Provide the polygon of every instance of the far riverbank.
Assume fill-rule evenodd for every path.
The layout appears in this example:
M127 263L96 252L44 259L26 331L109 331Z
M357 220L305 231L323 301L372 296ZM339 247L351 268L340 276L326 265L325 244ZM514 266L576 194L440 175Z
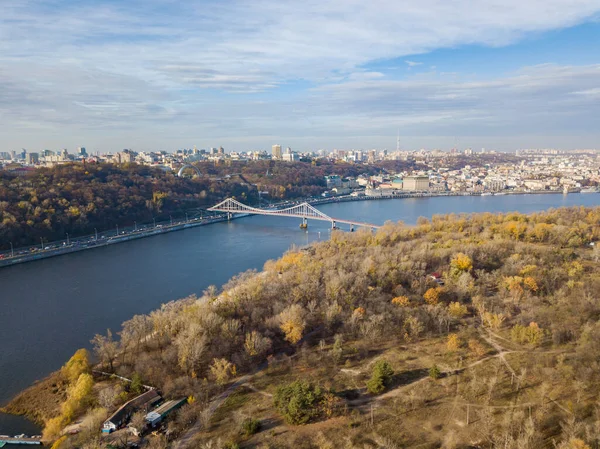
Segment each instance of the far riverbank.
M79 237L71 241L47 242L39 248L34 247L27 249L20 248L13 252L6 252L0 255L0 268L78 252L149 237L190 228L212 224L245 217L250 214L236 214L229 218L221 216L187 220L173 224L163 223L156 225L143 227L133 230L123 230L120 235L117 227L117 236L106 238L104 234L99 241L97 236ZM396 199L468 196L478 196L487 195L485 193L459 192L417 192L413 193L396 193L387 195L359 196L347 195L308 200L312 206L327 204L345 202ZM562 194L555 191L532 191L528 192L504 192L500 195L551 194ZM287 207L292 204L297 204L305 200L286 201L275 204L275 207Z

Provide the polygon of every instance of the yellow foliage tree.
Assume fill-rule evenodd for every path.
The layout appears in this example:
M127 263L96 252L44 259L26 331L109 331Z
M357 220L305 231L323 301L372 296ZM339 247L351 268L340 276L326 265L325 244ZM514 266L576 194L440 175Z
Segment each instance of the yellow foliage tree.
M455 318L461 318L465 316L468 312L467 306L462 304L458 302L451 302L448 307L448 311L451 316Z
M45 424L43 431L43 440L48 441L52 441L56 439L60 434L63 428L67 424L62 416L59 416L48 420Z
M78 349L75 353L63 367L61 370L61 372L70 383L76 382L80 375L84 373L89 373L90 369L89 358L89 352L85 349Z
M453 333L448 335L447 346L447 350L450 352L456 352L460 348L461 344L460 340L457 334Z
M399 296L392 299L392 304L402 307L406 307L410 306L410 301L408 297L404 296Z
M488 312L484 312L483 316L483 320L484 324L496 330L500 328L505 319L505 317L503 314L499 313L496 314Z
M456 277L465 272L470 272L473 267L473 263L471 258L467 255L463 253L457 253L452 259L450 263L451 269L451 274Z
M285 334L285 339L294 345L301 340L305 325L304 314L301 306L294 304L283 311L280 315L281 325L280 323L280 328Z
M224 385L228 381L230 377L235 371L235 366L225 359L224 358L218 359L214 358L210 368L211 373L215 378L217 385Z
M424 293L423 298L425 299L426 303L432 305L436 305L439 301L441 297L443 290L441 287L433 287L435 288L430 288Z
M534 293L536 293L537 292L539 287L538 286L537 281L532 276L528 276L523 279L523 285L530 291Z

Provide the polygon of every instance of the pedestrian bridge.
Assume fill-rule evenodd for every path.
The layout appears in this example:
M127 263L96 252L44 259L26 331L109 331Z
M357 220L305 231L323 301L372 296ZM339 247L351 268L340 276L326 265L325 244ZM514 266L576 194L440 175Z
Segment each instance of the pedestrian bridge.
M331 217L325 214L306 202L287 208L274 208L262 209L249 206L242 203L232 198L228 198L220 203L208 209L209 211L222 212L229 214L241 213L274 216L292 217L302 219L301 227L306 227L308 219L331 222L333 229L337 228L337 223L349 224L352 231L355 226L359 226L373 228L380 228L380 226L374 224L349 220L340 219Z

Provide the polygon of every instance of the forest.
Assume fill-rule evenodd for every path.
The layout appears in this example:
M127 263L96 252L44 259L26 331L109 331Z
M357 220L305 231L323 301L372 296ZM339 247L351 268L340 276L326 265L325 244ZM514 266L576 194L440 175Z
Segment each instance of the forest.
M250 271L236 276L221 288L209 287L202 295L169 302L147 315L136 315L117 330L94 336L92 343L98 367L152 385L169 397L189 397L188 403L169 424L165 434L147 436L144 443L153 448L385 448L596 449L600 441L600 208L571 207L527 215L518 213L434 216L420 219L415 227L390 222L376 232L332 232L331 239L267 262L261 272ZM46 423L45 439L60 439L57 447L105 448L106 443L96 430L60 437L62 429L76 419L96 419L96 425L128 397L130 386L89 376L89 364L80 355L69 362L54 381L60 399L36 418ZM26 392L8 406L25 413ZM219 407L211 406L217 398L225 398Z
M203 176L192 178L181 178L157 168L132 164L120 166L111 164L70 164L38 169L28 176L18 176L8 171L0 171L0 250L9 248L11 241L14 247L36 244L42 239L48 241L65 239L67 233L73 237L122 226L169 219L169 215L182 217L187 210L211 206L230 196L251 204L258 203L258 190L269 193L265 197L272 200L290 199L318 195L325 190L324 175L339 174L343 176L355 176L364 172L372 174L381 171L381 167L365 167L351 164L313 163L279 163L272 161L257 161L246 163L235 162L228 164L198 163ZM243 179L238 176L227 176L242 173Z

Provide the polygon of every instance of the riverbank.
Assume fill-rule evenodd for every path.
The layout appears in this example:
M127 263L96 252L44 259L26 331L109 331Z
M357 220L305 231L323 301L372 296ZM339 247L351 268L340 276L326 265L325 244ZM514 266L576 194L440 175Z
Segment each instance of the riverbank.
M221 217L204 219L197 221L190 221L183 223L179 223L172 225L161 225L150 230L133 231L129 234L100 240L90 240L83 244L72 244L53 249L40 250L27 254L0 259L0 268L3 267L54 257L111 245L167 233L231 220L241 218L249 215L247 214L239 214L228 218L225 216Z
M186 229L201 226L242 218L251 214L236 214L229 218L225 216L190 220L182 223L156 225L148 230L137 230L131 231L125 234L98 240L97 236L87 239L83 238L77 239L85 243L80 242L68 244L64 241L62 246L43 247L38 249L33 248L25 253L21 252L14 256L3 255L0 259L0 268L68 254L134 240ZM457 192L418 192L414 193L401 193L386 195L372 195L356 196L348 195L315 199L308 201L313 206L326 204L347 202L396 199L474 196L483 196L487 193ZM565 194L561 192L543 190L545 191L511 192L496 193L495 195L524 195L547 194ZM302 201L288 201L275 205L285 207L289 204L298 204Z
M38 425L43 426L46 421L56 415L61 403L66 399L66 392L67 384L60 374L60 371L56 371L17 394L6 406L0 408L0 413L4 413L19 416L23 416L32 422Z

